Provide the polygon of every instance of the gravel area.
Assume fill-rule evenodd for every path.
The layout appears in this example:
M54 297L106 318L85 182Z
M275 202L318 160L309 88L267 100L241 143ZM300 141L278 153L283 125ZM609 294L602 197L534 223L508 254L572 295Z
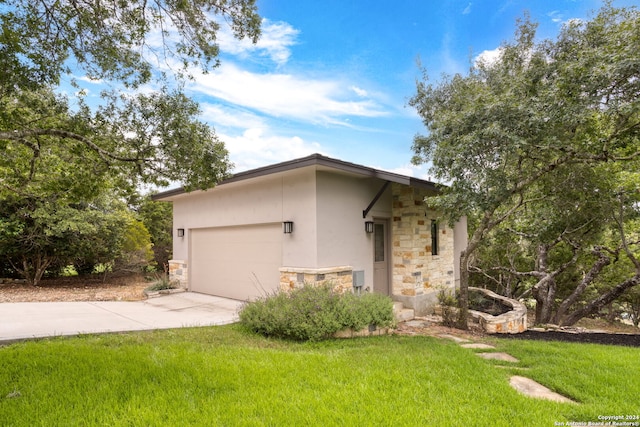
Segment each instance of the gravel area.
M102 277L76 277L49 279L43 279L37 287L22 284L6 283L0 284L0 302L43 302L66 301L133 301L146 299L143 290L152 284L141 275L127 275L129 276L108 277L104 281Z

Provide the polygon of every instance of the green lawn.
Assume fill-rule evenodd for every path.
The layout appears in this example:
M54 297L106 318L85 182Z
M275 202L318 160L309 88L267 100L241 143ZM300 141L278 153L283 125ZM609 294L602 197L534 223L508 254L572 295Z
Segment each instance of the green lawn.
M394 336L330 341L310 344L264 339L244 332L238 325L220 327L63 338L20 343L0 348L0 426L65 425L124 425L139 426L216 425L297 426L301 425L428 426L549 426L566 421L597 421L599 415L635 415L640 412L637 399L640 394L640 349L608 346L547 343L513 340L493 342L522 361L516 366L530 368L525 371L499 368L499 363L483 360L452 342L426 337L402 337ZM562 404L526 398L510 388L507 380L512 373L528 376L581 402L577 404Z

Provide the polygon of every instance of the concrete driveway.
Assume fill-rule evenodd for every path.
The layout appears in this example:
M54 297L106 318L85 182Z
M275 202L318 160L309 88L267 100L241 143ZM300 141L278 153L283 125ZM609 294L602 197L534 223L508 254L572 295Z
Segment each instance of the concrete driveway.
M0 303L0 342L46 337L98 333L167 329L185 327L219 325L236 322L238 318L237 313L243 302L224 298L190 292L185 292L156 297L144 301L128 302L57 302Z

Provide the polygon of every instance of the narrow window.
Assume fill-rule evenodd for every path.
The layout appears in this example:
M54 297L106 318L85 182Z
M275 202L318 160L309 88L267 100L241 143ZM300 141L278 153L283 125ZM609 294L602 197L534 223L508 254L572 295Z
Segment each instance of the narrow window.
M438 225L436 220L431 220L431 241L432 255L438 255Z
M383 224L377 223L379 224L375 224L374 233L375 231L374 238L374 262L385 262L385 232Z

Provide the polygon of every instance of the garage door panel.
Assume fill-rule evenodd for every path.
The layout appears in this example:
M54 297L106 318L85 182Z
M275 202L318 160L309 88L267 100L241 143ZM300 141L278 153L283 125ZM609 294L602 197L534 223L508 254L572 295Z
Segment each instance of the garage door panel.
M191 290L214 295L243 300L250 299L278 289L279 283L279 269L282 258L282 238L281 225L277 223L236 227L197 229L191 231L190 280Z

